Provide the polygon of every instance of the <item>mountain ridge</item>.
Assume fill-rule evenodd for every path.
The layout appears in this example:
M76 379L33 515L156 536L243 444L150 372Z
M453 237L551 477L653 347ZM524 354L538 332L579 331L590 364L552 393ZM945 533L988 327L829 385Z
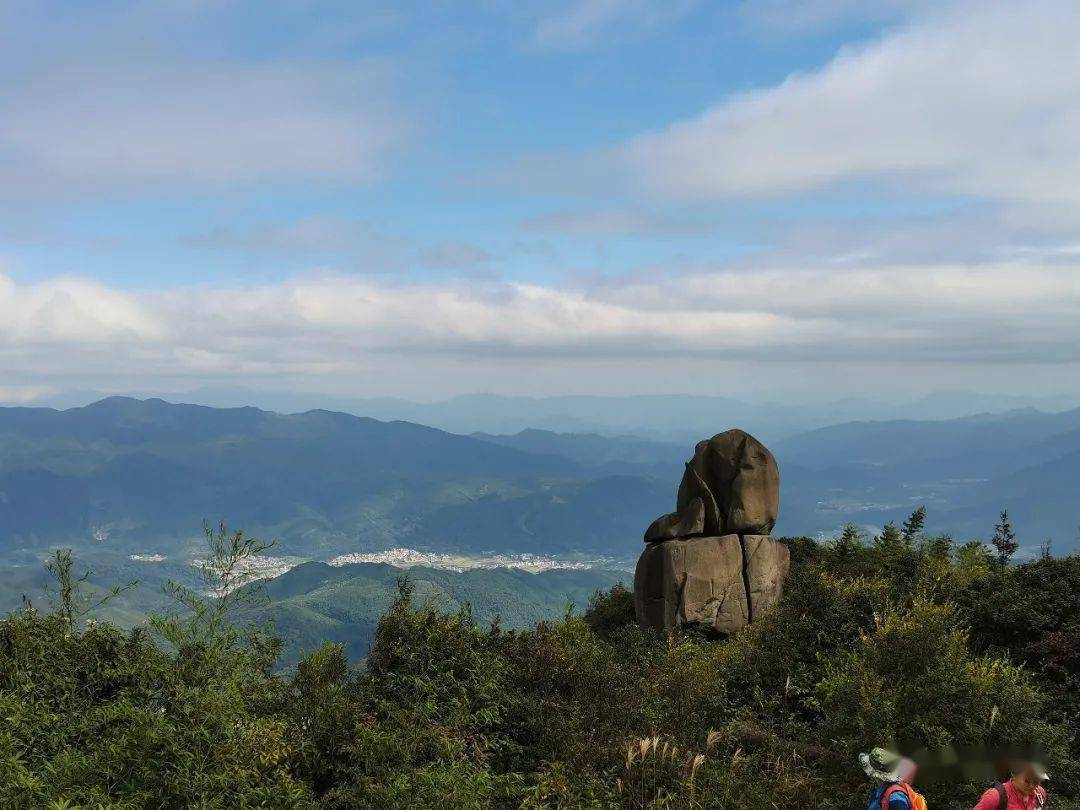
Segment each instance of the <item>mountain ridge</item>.
M126 398L115 398L69 410L0 408L0 548L58 542L86 543L99 534L139 545L139 551L170 548L194 536L201 521L223 519L261 534L281 537L285 550L301 548L310 557L309 538L324 555L397 546L488 548L535 551L542 540L522 521L547 498L568 501L603 478L569 459L535 454L401 420L387 422L325 410L282 415L254 408L227 409ZM591 524L574 537L574 520L558 523L562 548L612 547L620 530ZM501 534L485 529L483 516L470 528L454 517L460 509L480 502L502 511ZM644 520L647 507L629 521ZM457 520L452 533L444 527Z
M692 445L621 436L528 429L509 435L482 433L464 436L402 420L384 421L323 409L285 415L248 406L226 409L120 397L73 409L0 408L0 551L57 544L117 543L135 552L172 551L196 539L201 521L225 519L258 535L280 539L283 552L314 559L401 546L423 550L498 551L636 556L642 528L664 510ZM999 509L1010 508L1030 549L1049 537L1071 546L1080 520L1069 496L1080 484L1080 408L1056 413L1022 409L997 414L977 414L950 420L867 420L828 426L772 443L781 465L783 487L778 533L828 536L850 521L874 530L888 520L899 521L920 504L929 507L932 526L964 538L988 537Z

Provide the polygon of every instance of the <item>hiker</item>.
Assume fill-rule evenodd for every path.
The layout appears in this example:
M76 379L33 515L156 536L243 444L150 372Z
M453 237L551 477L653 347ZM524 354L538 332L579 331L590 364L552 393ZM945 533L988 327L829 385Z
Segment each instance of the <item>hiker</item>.
M1048 779L1048 775L1041 766L1033 762L1023 762L1014 767L1012 778L989 789L985 792L973 810L1040 810L1047 806L1047 790L1040 784Z
M910 786L910 782L914 777L916 766L913 761L894 752L878 747L868 753L860 754L859 759L865 773L878 783L872 792L868 810L927 810L926 800Z

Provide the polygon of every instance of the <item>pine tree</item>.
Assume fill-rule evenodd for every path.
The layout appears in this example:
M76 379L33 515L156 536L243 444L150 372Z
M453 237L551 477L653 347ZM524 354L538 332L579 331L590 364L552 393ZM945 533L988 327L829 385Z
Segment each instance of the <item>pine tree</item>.
M914 544L920 537L924 531L926 515L926 510L925 506L920 506L915 510L903 524L901 531L904 539L909 546Z
M1008 517L1007 510L1002 510L999 522L995 527L995 532L992 539L992 544L998 553L998 565L1004 571L1019 545Z
M874 546L881 553L887 555L895 554L905 543L906 539L901 530L897 528L893 522L890 522L885 524L880 535L874 539Z
M835 540L834 548L839 559L843 560L847 560L855 556L858 550L864 546L865 534L859 527L853 524L846 524L840 536Z

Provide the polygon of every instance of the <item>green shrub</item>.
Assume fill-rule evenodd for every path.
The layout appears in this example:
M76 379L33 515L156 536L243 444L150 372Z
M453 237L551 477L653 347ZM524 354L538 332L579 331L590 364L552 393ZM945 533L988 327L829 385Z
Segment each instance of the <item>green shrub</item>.
M62 614L44 616L28 609L0 621L0 712L6 719L0 737L0 773L15 775L0 780L0 807L37 807L60 801L92 806L141 807L151 803L182 807L200 803L222 807L255 805L272 795L278 807L311 805L309 789L280 766L291 752L283 721L273 717L252 715L257 692L273 693L280 687L274 679L259 675L257 667L241 678L242 657L235 657L235 677L213 684L187 682L179 657L161 650L143 629L124 634L110 625L91 623L82 631L73 631Z
M620 582L607 591L597 591L591 598L583 619L593 632L602 637L608 638L621 628L636 624L636 619L633 592Z
M1076 733L1080 696L1080 558L1044 559L1013 568L993 567L983 546L927 537L911 520L904 531L889 530L871 542L852 532L837 546L792 540L793 567L780 606L726 641L641 630L633 619L632 593L622 585L594 596L584 618L567 617L516 633L476 625L468 608L451 613L417 602L408 583L381 619L365 666L351 669L341 645L327 644L303 656L292 673L274 673L280 645L257 628L239 628L228 619L230 606L256 597L250 584L222 591L217 598L179 591L185 610L134 632L87 620L76 584L51 615L24 609L0 621L0 806L359 807L771 808L808 805L828 810L863 807L870 786L855 762L857 752L898 739L933 747L1036 742L1046 753L1056 808L1076 808L1080 790ZM969 808L983 784L961 776L923 786L934 807ZM212 574L228 569L259 543L224 530L208 535L218 553Z
M821 730L829 744L839 748L852 758L872 740L905 740L935 750L1009 744L1045 747L1052 762L1063 763L1067 757L1063 735L1042 719L1044 698L1024 672L1005 660L971 655L966 633L957 627L954 608L919 599L911 608L889 608L872 632L862 636L856 649L835 654L816 688L825 715ZM978 785L953 784L928 786L927 798L973 804L978 796Z

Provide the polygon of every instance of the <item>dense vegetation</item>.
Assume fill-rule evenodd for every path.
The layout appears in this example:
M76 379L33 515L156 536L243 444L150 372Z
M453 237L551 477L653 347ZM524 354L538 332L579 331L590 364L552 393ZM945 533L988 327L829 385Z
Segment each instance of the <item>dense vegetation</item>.
M831 545L790 539L794 567L780 609L728 640L644 632L634 624L631 594L620 585L595 596L587 613L519 631L477 625L467 609L448 614L418 598L407 582L383 617L364 667L351 668L341 647L330 643L304 657L286 676L273 673L280 645L258 628L241 628L227 616L256 595L251 588L221 589L228 597L215 601L183 588L175 594L186 609L129 632L89 619L71 570L51 612L23 609L0 622L0 807L80 806L333 807L864 807L868 784L854 761L858 750L904 738L936 749L984 744L1038 744L1045 753L1056 808L1080 808L1080 557L1041 558L1015 567L978 543L956 547L947 537L924 538L918 514L902 530L890 527L871 541L852 528ZM922 786L933 807L970 808L983 783L957 775ZM215 535L216 586L228 585L234 562L254 548L240 535Z
M397 596L402 569L381 562L336 565L309 560L264 583L265 599L245 610L238 620L268 626L284 643L275 668L293 667L301 656L328 640L342 644L348 660L356 664L366 657L376 633L378 622ZM467 604L479 623L489 623L498 615L504 628L515 629L534 626L540 621L563 615L569 603L579 612L587 606L591 594L628 578L626 568L550 569L536 574L513 568L475 568L459 571L419 566L410 566L406 572L417 600L452 612ZM163 587L170 581L198 588L198 572L188 560L172 559L156 562L138 562L110 550L101 549L77 555L81 568L91 571L84 585L87 592L102 592L115 583L138 582L138 587L128 589L93 613L97 620L109 620L124 629L147 623L150 616L170 610L173 601ZM51 579L39 560L30 556L21 566L0 567L0 616L22 605L24 596L36 605L44 603L41 595Z

